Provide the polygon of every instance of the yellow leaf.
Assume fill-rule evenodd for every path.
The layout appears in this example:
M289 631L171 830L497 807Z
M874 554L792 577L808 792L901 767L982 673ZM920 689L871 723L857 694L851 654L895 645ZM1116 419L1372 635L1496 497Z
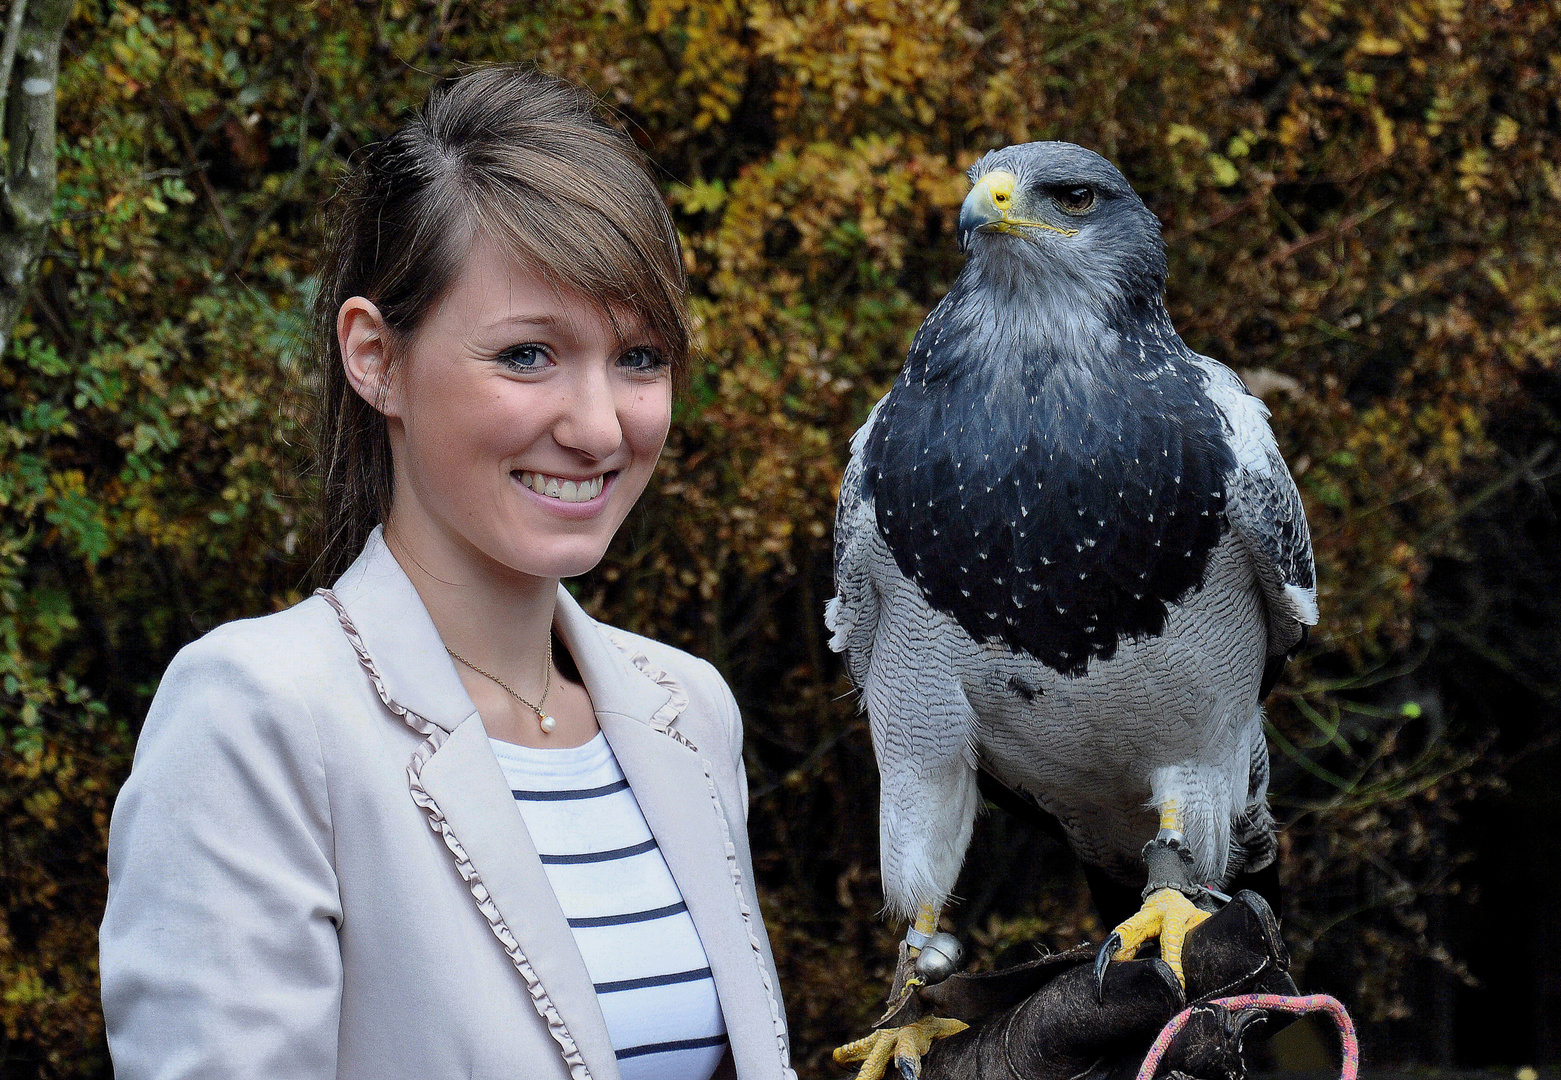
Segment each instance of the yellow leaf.
M1356 43L1357 50L1363 54L1384 56L1398 54L1403 48L1402 43L1393 39L1381 37L1369 31L1363 33Z
M1378 145L1384 156L1390 156L1396 151L1396 141L1393 123L1378 106L1372 106L1372 119L1375 126Z
M1206 149L1209 145L1209 139L1207 135L1198 129L1184 124L1174 123L1168 127L1166 139L1167 145L1173 146L1184 142L1189 143L1201 149Z
M1455 167L1459 174L1458 187L1466 192L1489 188L1490 184L1488 177L1492 170L1489 153L1482 148L1469 148L1460 158Z

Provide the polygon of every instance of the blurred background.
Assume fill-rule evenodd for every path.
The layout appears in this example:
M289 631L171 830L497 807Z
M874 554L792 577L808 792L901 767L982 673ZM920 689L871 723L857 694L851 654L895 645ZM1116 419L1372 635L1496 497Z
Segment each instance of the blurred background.
M987 148L1036 138L1078 141L1115 160L1165 224L1171 313L1189 345L1238 369L1264 401L1307 504L1319 561L1322 625L1269 704L1274 806L1283 830L1284 921L1301 986L1340 995L1360 1022L1369 1066L1551 1071L1561 1066L1561 365L1561 4L1551 0L751 0L614 0L531 4L476 0L79 0L62 35L55 209L0 371L0 1077L107 1077L94 959L109 812L158 676L179 646L223 621L290 605L313 589L307 424L314 378L305 321L324 205L355 152L388 132L434 81L474 63L521 60L587 85L652 158L684 240L702 346L658 479L599 570L573 584L594 614L707 656L728 676L745 711L756 866L804 1078L835 1076L826 1051L877 1016L898 930L879 919L875 769L864 721L824 637L834 500L852 432L893 379L915 327L960 269L953 231L969 165ZM1100 934L1072 857L993 810L981 822L950 921L984 966ZM1325 1069L1321 1044L1297 1028L1276 1063Z

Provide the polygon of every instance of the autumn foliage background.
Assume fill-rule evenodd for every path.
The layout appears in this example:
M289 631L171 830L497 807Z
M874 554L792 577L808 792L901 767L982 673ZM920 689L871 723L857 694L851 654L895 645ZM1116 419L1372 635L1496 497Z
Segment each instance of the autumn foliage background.
M892 380L915 328L960 268L953 232L967 167L989 147L1036 138L1076 140L1115 160L1166 226L1173 317L1190 345L1241 370L1264 399L1307 504L1319 561L1322 625L1270 704L1275 809L1285 825L1286 926L1302 985L1345 997L1363 1026L1368 1063L1484 1066L1561 1063L1561 851L1558 497L1561 325L1561 3L1500 0L981 2L974 0L616 0L595 4L455 0L80 2L67 33L61 84L57 223L0 378L0 1069L6 1077L108 1076L94 966L108 816L158 675L179 646L222 621L292 604L313 588L307 422L313 376L304 323L324 204L355 151L388 132L436 78L477 62L523 60L587 85L650 154L684 237L702 349L653 491L579 595L600 616L693 649L721 667L745 709L756 860L804 1077L830 1076L826 1049L872 1019L886 982L894 932L878 919L875 770L865 726L823 635L834 500L851 433ZM1072 859L996 812L982 823L951 918L981 964L1100 933ZM1320 1065L1298 1035L1285 1062Z

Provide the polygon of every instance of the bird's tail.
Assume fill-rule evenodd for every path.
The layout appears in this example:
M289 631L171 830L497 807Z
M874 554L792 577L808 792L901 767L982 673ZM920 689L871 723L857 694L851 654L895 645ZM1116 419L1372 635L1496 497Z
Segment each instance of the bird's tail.
M1248 793L1244 810L1233 819L1230 836L1230 856L1227 864L1226 881L1234 878L1237 874L1262 870L1273 862L1277 854L1276 826L1267 802L1267 791L1269 780L1269 762L1266 741L1263 734L1262 711L1260 706L1250 746L1250 763Z
M1273 862L1277 854L1276 825L1265 800L1247 806L1244 812L1232 822L1230 853L1227 865L1226 878L1230 879L1241 873L1263 870Z

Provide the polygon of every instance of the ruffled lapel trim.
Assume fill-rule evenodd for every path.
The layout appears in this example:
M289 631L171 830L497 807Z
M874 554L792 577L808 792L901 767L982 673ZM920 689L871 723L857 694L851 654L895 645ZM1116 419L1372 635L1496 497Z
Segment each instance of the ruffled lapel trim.
M648 725L697 752L697 747L680 732L672 730L672 726L690 704L689 695L676 678L652 662L646 654L617 631L607 629L604 636L624 654L634 668L668 693L668 699L645 720Z
M342 629L385 707L426 739L414 752L407 768L412 799L427 814L432 828L442 837L477 906L526 986L530 1000L554 1039L573 1080L593 1080L572 1034L499 910L461 841L457 838L436 799L426 790L421 776L424 766L450 737L451 732L399 704L389 692L370 653L341 600L329 589L318 589L315 594L325 600L336 613Z

